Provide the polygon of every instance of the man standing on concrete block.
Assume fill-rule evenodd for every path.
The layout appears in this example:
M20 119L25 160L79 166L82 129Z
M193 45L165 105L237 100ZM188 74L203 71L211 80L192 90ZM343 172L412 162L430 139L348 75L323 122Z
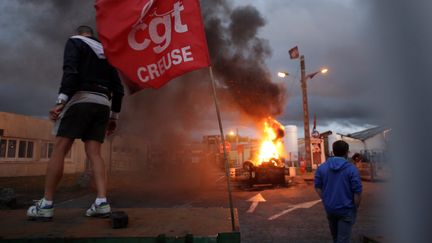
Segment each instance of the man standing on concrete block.
M28 209L27 213L28 219L41 220L51 220L54 214L54 194L57 186L63 174L64 160L76 138L80 138L85 144L86 155L91 161L97 192L96 200L86 212L86 216L109 216L111 209L106 197L107 186L106 181L106 172L104 162L101 156L101 146L104 141L105 133L110 134L115 130L124 92L123 86L116 70L106 60L101 43L94 37L92 28L86 26L81 26L76 29L76 35L68 39L64 53L63 76L57 102L49 113L49 118L55 122L53 132L56 136L54 148L47 169L44 197Z
M340 140L333 143L333 152L335 156L328 159L326 162L319 166L315 174L315 189L322 200L326 211L332 238L335 243L350 242L352 226L355 224L357 210L360 204L362 188L361 180L357 168L351 163L347 159L349 149L349 145L344 141Z

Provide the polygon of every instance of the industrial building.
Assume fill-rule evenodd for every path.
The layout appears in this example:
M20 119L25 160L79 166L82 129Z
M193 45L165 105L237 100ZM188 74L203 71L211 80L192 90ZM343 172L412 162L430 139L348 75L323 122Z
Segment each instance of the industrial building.
M53 150L55 137L51 133L53 123L47 119L38 118L22 115L4 112L0 112L0 177L40 176L45 175L46 167ZM142 138L135 136L126 136L113 135L108 137L102 147L102 155L109 171L128 171L137 168L137 156L139 156L141 163L147 161L150 156L148 150L149 144L145 142ZM83 172L89 165L86 156L83 142L77 138L65 160L64 169L64 174L74 174Z
M4 112L0 112L0 177L21 176L33 176L44 175L46 170L46 166L53 150L54 144L54 136L51 135L52 123L48 120ZM84 170L85 166L85 155L82 143L75 143L72 148L70 153L66 157L64 171L68 174L76 173Z
M327 142L328 146L328 155L332 155L332 150L331 146L333 142L339 140L343 140L349 144L350 148L350 155L353 155L355 153L359 153L363 155L366 159L373 161L379 162L383 161L387 150L388 146L389 137L391 133L391 129L387 127L382 126L378 126L361 131L349 134L346 135L328 132L324 138Z

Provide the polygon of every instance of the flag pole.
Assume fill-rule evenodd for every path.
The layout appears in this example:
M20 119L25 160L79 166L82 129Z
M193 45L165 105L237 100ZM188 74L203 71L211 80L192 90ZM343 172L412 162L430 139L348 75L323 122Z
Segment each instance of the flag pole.
M229 166L226 148L225 143L225 139L222 125L220 113L217 96L216 93L215 81L213 73L212 66L209 66L209 69L212 86L213 96L214 101L217 115L220 132L223 150L225 166L225 174L227 185L229 201L231 220L232 227L232 231L236 231L234 215L233 206L230 178L229 171Z

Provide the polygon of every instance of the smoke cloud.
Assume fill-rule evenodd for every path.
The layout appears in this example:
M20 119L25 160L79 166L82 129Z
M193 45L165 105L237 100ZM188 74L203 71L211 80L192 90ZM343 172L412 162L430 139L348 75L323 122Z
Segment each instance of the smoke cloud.
M0 83L0 110L5 111L37 116L46 116L47 112L55 101L61 78L63 49L67 37L71 35L76 27L83 24L95 26L94 21L95 12L91 1L84 0L68 1L50 1L20 0L18 1L0 1L0 7L1 11L0 24L2 31L0 38L0 72L2 76Z
M265 63L266 58L270 57L271 51L267 41L257 37L258 30L265 25L265 21L256 8L250 6L238 7L233 9L226 1L203 1L203 13L205 20L207 39L209 45L211 57L214 69L219 79L223 81L226 86L227 99L231 99L232 103L236 104L239 109L249 116L256 119L261 119L269 115L273 116L278 115L282 112L285 104L285 91L282 86L272 83L270 74Z

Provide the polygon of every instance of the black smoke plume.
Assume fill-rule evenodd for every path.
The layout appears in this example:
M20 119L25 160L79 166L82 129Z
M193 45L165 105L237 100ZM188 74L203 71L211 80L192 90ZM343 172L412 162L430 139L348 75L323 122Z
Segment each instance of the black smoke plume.
M265 63L265 59L271 55L271 51L267 41L256 36L258 30L265 25L265 21L256 8L250 6L238 7L233 9L226 1L202 1L203 5L203 15L205 20L206 32L213 67L219 79L221 79L228 88L224 91L230 94L232 102L236 103L238 108L253 118L260 119L270 116L279 115L283 110L285 98L285 90L280 86L272 83L270 75Z

